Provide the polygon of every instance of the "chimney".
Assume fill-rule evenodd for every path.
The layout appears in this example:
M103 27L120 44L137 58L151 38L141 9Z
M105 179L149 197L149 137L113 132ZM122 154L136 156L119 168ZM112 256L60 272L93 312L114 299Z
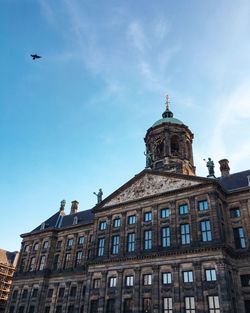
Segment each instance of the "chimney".
M65 211L64 211L66 203L66 200L62 200L60 204L61 204L60 208L59 212L60 210L60 215L63 216L65 215Z
M220 166L221 176L224 177L230 175L230 171L229 162L227 159L223 159L219 161Z
M74 214L77 213L78 207L79 202L75 200L70 203L72 203L71 210L70 214Z

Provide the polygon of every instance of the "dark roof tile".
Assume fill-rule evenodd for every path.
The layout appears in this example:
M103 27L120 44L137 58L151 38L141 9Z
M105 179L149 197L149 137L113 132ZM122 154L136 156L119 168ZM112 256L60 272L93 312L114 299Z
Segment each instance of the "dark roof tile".
M234 191L239 189L248 187L248 176L250 176L250 170L245 170L247 171L244 171L236 173L226 176L218 178L217 179L218 181L221 185L226 191Z

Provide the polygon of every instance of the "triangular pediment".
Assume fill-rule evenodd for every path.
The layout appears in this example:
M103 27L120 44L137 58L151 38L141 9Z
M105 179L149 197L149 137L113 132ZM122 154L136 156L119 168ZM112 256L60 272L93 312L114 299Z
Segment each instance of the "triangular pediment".
M126 202L140 199L145 197L149 197L158 194L188 187L194 186L202 183L200 179L196 179L196 177L188 177L183 174L183 178L179 175L175 175L166 173L162 174L146 172L145 171L142 175L138 175L126 184L124 185L106 199L104 201L102 207L117 205Z

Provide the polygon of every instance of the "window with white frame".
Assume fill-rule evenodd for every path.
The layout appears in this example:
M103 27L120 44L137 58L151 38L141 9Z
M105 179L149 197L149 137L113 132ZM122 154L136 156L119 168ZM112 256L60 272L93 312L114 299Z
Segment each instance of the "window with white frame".
M115 287L116 287L117 283L117 277L110 277L109 280L109 287L112 287L110 288Z
M73 243L73 238L69 238L67 241L67 247L72 247Z
M206 221L202 221L200 222L201 230L201 240L204 242L213 240L212 239L211 225L209 220L204 220Z
M179 206L179 214L182 215L189 213L188 212L188 205L187 204L183 204Z
M208 201L206 200L200 200L202 201L198 201L198 210L201 211L208 210Z
M112 244L111 253L114 254L118 254L119 252L119 246L120 236L118 235L114 235L116 236L112 236Z
M136 223L136 215L132 215L128 216L128 224L131 225Z
M84 243L84 236L79 236L78 241L78 245L83 245Z
M171 297L166 297L168 298L163 298L163 313L173 313L173 302Z
M30 267L29 271L32 271L30 272L35 271L36 267L36 258L34 257L33 256L30 260Z
M148 250L152 249L152 230L148 230L144 231L144 250Z
M147 274L143 275L143 285L146 285L144 286L148 285L152 285L152 274Z
M166 272L162 273L162 280L163 284L171 284L172 282L172 273L170 272Z
M185 313L195 313L195 298L193 297L185 297Z
M105 240L104 238L99 238L98 243L98 248L97 255L99 256L103 256L104 254Z
M44 241L43 245L43 249L47 249L48 247L48 241Z
M126 276L125 281L127 287L130 287L134 285L134 276L132 275L128 276Z
M135 250L135 233L128 233L127 238L127 248L128 252L134 252Z
M193 281L193 271L184 271L182 272L183 276L183 282L186 283L192 283Z
M45 263L46 257L45 256L41 256L39 268L40 271L44 269L45 267Z
M164 208L162 209L161 209L160 213L160 217L163 218L168 218L170 215L170 209L168 208Z
M121 221L120 217L116 217L113 221L113 227L116 228L120 227L121 225Z
M145 212L144 215L144 222L152 221L152 213L150 210L149 212Z
M101 221L99 224L99 230L105 230L107 228L107 224L106 221Z
M215 281L217 280L216 275L216 270L214 269L206 269L205 272L206 281Z
M220 313L219 297L217 296L208 296L208 301L209 313Z
M181 227L181 244L183 245L190 244L190 225L188 224L183 224L179 227Z
M170 228L168 227L164 227L161 229L162 241L162 247L167 248L165 247L170 247Z
M241 249L247 248L246 247L246 242L244 230L242 227L237 227L239 228L233 228L234 237L235 243L236 248Z

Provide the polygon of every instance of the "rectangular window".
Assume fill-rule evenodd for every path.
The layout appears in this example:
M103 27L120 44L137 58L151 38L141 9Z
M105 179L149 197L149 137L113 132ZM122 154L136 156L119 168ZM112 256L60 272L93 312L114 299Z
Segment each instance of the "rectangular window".
M207 269L206 271L205 269L205 273L206 281L214 281L218 280L216 278L216 270L214 269Z
M60 241L57 241L56 248L59 249L61 248L62 244L62 240L58 240Z
M143 298L143 313L151 313L152 311L152 307L151 298Z
M55 255L54 257L53 264L53 269L56 270L58 269L58 267L59 255Z
M109 287L112 287L110 288L115 287L116 287L117 281L117 277L110 277L109 280Z
M70 297L75 297L76 296L77 288L76 286L72 286L70 290Z
M71 259L71 253L66 253L65 255L64 268L66 269L71 267L72 266Z
M24 289L22 295L22 299L26 299L28 294L28 290L26 289Z
M127 239L127 246L128 252L134 252L135 250L135 233L129 233Z
M152 213L150 210L149 212L145 212L144 215L144 222L152 221Z
M186 283L192 283L193 281L193 272L191 271L183 271L183 282Z
M53 290L51 287L49 290L48 288L47 298L52 298L53 294Z
M36 267L36 258L34 257L32 257L30 261L30 269L29 270L30 272L35 271Z
M185 313L195 313L195 302L194 297L185 297Z
M201 211L208 210L208 204L207 200L201 200L203 201L198 201L198 210Z
M189 213L188 212L188 205L186 204L182 204L184 205L180 205L179 208L179 214L182 215Z
M235 243L236 248L241 249L246 248L246 241L244 231L245 230L241 227L237 227L239 228L233 228L234 237Z
M217 296L208 296L208 303L209 309L209 313L220 313L219 297Z
M43 249L47 249L48 247L48 241L44 241L43 245Z
M106 313L115 313L115 299L108 299L107 302L107 308Z
M163 298L163 313L173 313L173 307L172 298Z
M69 305L67 312L68 313L74 313L74 305Z
M133 301L130 297L129 299L124 299L124 313L133 313Z
M96 289L97 289L101 287L101 279L99 278L95 279L93 281L93 288Z
M134 285L134 276L126 276L125 280L127 288L128 287L130 287Z
M103 256L104 254L105 240L104 238L100 238L98 241L98 251L97 255L99 256Z
M46 306L44 312L45 313L50 313L50 306Z
M17 299L18 291L19 290L15 290L13 291L12 300L16 300Z
M38 288L34 288L32 294L33 299L34 298L37 297L38 293Z
M45 259L46 257L45 256L41 256L39 268L40 271L44 269L45 267Z
M65 295L64 294L65 288L63 287L62 286L59 290L58 297L61 298Z
M81 251L77 251L76 253L75 266L80 266L82 264L83 252Z
M230 211L230 217L232 218L236 218L241 216L240 211L240 209L238 208L232 208Z
M182 224L181 227L181 243L182 245L189 244L190 244L190 228L189 224Z
M18 310L18 313L23 313L24 311L24 306L20 306Z
M62 313L62 307L63 306L60 305L56 306L56 313Z
M98 300L91 300L90 305L90 313L98 313Z
M212 239L211 227L210 222L211 221L208 220L200 222L201 230L201 239L203 242L207 241L211 241Z
M151 285L152 285L152 274L146 274L144 275L143 276L143 284L144 286Z
M84 236L80 236L78 239L78 245L83 245L84 243Z
M162 209L161 209L160 213L160 217L163 218L168 218L170 215L170 209L168 208L164 208Z
M241 283L242 287L249 287L250 285L250 274L245 274L247 275L241 275L240 277L241 279Z
M119 246L120 236L118 235L114 235L116 236L112 236L112 246L111 250L112 254L118 254L119 252Z
M114 219L113 222L113 227L116 228L117 228L121 226L121 219L118 217Z
M131 215L129 216L128 217L128 223L129 225L137 223L136 222L136 215Z
M170 246L170 228L168 227L163 227L161 231L162 235L162 247L164 247L165 248Z
M152 230L148 230L144 231L144 250L148 250L152 249Z
M73 243L73 238L71 238L67 240L67 247L72 247Z
M171 272L164 272L166 273L162 273L162 280L163 284L171 284L172 282L172 276Z
M35 309L35 308L32 304L29 308L28 313L34 313Z
M99 225L99 230L104 230L107 228L107 224L106 221L101 221Z

